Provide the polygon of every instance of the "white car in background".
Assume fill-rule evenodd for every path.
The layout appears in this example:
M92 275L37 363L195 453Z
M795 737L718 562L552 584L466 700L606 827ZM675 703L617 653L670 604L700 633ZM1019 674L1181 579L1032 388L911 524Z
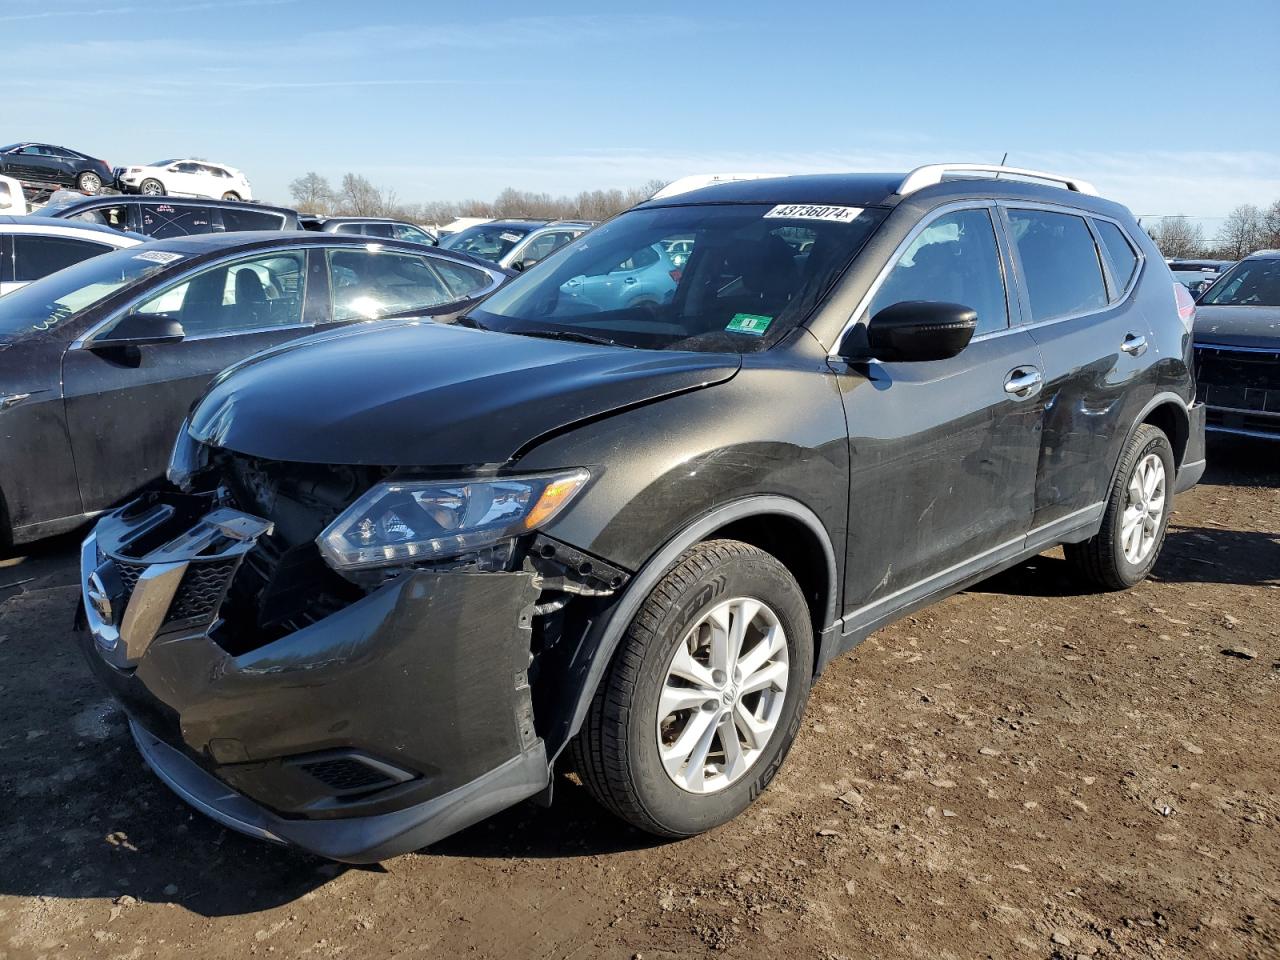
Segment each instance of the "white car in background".
M27 213L28 209L23 189L19 181L13 178L5 176L0 176L0 214L23 215Z
M31 282L95 256L144 243L150 238L104 226L39 216L17 216L0 214L0 297Z
M172 195L247 201L252 200L252 192L249 182L242 172L229 166L198 160L161 160L151 164L117 168L117 187L123 192L154 196Z

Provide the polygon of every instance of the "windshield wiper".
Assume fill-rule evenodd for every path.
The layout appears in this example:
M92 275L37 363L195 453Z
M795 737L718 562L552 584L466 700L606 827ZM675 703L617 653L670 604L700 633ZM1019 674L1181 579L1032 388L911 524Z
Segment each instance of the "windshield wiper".
M575 330L555 329L538 329L540 330L510 331L520 335L547 339L568 340L599 345L614 346L626 346L616 341L608 338L580 332Z

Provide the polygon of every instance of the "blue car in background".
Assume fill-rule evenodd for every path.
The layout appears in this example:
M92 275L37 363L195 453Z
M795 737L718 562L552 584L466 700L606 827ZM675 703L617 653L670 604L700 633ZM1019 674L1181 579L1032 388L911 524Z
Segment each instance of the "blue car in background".
M623 309L646 304L669 304L682 274L661 242L649 246L642 247L605 273L575 276L560 286L560 294L602 311Z

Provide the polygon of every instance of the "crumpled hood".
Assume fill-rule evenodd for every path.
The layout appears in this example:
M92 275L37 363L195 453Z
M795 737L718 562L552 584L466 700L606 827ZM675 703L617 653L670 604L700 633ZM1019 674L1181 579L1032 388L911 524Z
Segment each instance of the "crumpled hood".
M459 466L504 463L544 434L630 406L724 381L736 374L741 357L731 354L639 350L542 339L411 320L362 325L294 342L256 355L220 374L191 415L190 432L198 440L259 458L285 461L400 466Z
M1280 349L1280 306L1224 306L1202 305L1197 307L1194 329L1194 339L1197 344L1217 344L1221 345Z

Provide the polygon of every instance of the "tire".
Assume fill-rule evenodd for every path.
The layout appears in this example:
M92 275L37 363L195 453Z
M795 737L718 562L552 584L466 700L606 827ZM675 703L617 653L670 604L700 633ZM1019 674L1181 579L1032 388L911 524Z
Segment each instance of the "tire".
M227 191L222 195L221 199L225 201L238 201L241 199L238 194L232 191Z
M140 183L138 189L139 194L146 196L164 196L167 192L162 182L154 178L147 178Z
M1064 545L1064 553L1076 576L1091 586L1113 591L1131 588L1146 578L1158 559L1165 537L1173 499L1173 489L1176 472L1172 446L1164 432L1149 424L1141 424L1128 442L1122 454L1114 483L1110 492L1099 533L1085 542ZM1141 511L1139 525L1144 529L1136 550L1132 549L1134 541L1126 538L1126 529L1132 534L1134 527L1126 522L1127 511ZM1149 486L1153 473L1160 473L1158 510L1155 496L1137 495L1145 478ZM1158 461L1159 471L1152 470Z
M98 174L86 171L78 175L77 180L77 186L80 191L89 195L95 195L102 189L103 183L102 179Z
M705 831L734 818L753 801L775 776L799 729L813 674L813 637L809 609L795 578L776 558L758 548L730 539L699 543L685 552L651 591L627 629L590 706L583 728L571 744L571 757L588 791L609 811L639 829L664 837L686 837ZM696 664L719 688L697 687L670 674L683 647L682 664L698 659L703 646L688 657L690 637L714 636L708 616L729 609L726 624L747 623L742 663L756 682L766 673L783 681L752 692L740 692L736 678L711 674L708 665ZM693 724L712 731L704 760L686 762L676 773L682 733L696 734ZM738 726L739 708L769 732L753 745ZM662 717L657 715L665 694L705 701ZM730 759L730 743L736 743L736 765ZM772 630L779 626L785 640ZM670 752L664 765L662 749Z

